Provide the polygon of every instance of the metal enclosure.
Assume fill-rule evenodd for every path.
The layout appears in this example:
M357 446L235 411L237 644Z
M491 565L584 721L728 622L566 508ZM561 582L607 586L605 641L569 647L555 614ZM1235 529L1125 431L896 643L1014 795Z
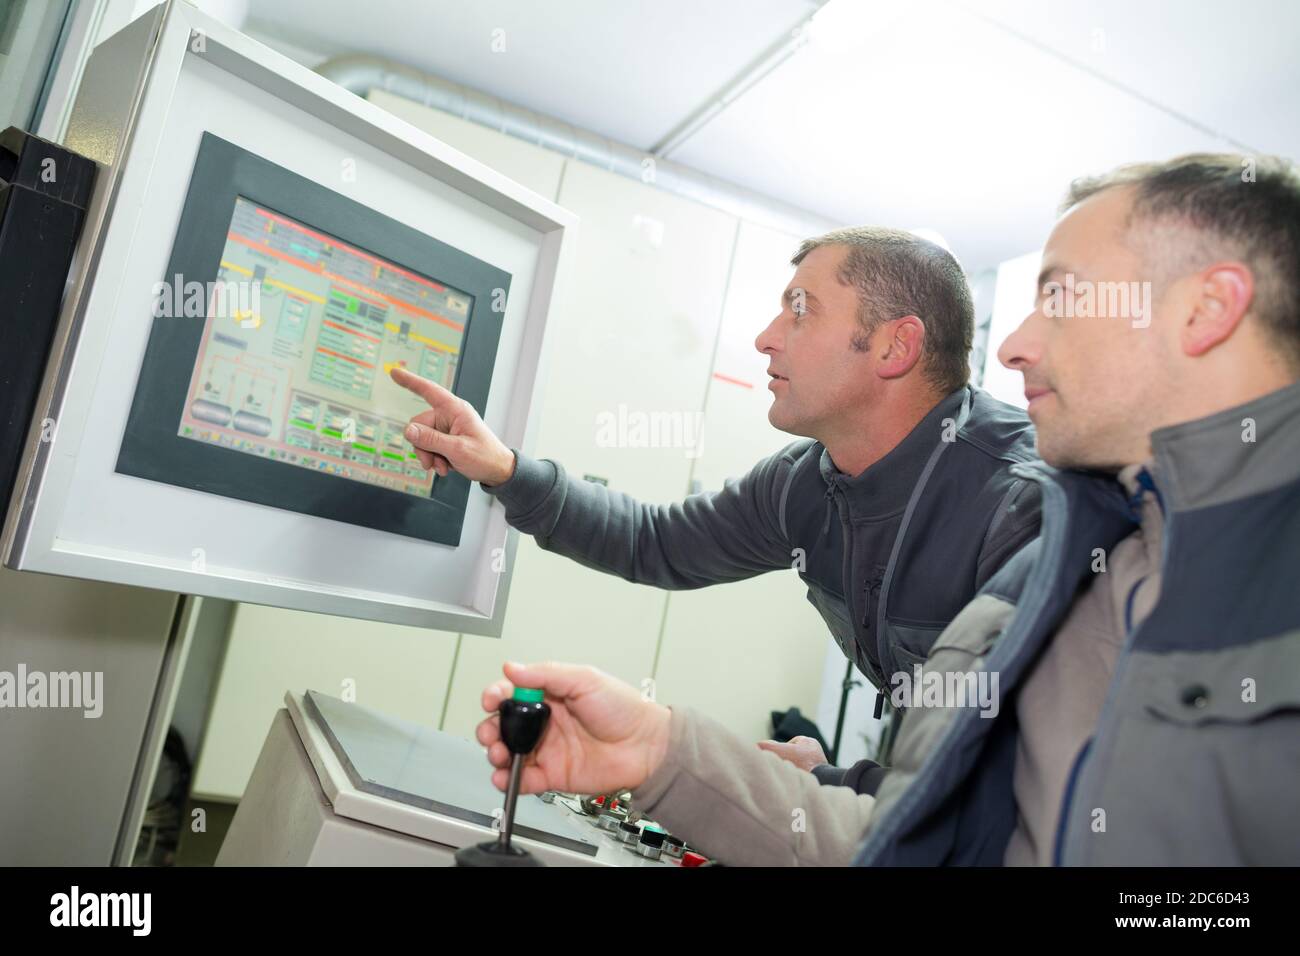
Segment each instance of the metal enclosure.
M510 274L512 278L483 419L512 447L531 448L531 410L541 377L542 347L555 283L575 217L498 173L183 3L165 3L99 46L88 63L65 143L108 167L97 183L33 421L52 420L56 428L30 430L2 543L7 567L295 609L491 636L500 635L515 542L500 508L477 489L470 490L459 546L443 545L118 473L114 468L149 331L152 289L164 276L199 144L205 133L216 136Z

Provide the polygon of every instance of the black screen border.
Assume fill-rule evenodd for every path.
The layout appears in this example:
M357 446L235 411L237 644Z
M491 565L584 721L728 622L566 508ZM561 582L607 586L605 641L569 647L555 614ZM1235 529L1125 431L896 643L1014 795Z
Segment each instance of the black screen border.
M154 317L115 469L118 473L262 505L458 547L470 483L456 472L434 480L428 498L379 487L183 437L178 432L207 317ZM500 337L503 312L511 274L205 131L200 143L164 282L216 282L237 196L295 220L403 268L467 293L473 298L453 391L484 416Z

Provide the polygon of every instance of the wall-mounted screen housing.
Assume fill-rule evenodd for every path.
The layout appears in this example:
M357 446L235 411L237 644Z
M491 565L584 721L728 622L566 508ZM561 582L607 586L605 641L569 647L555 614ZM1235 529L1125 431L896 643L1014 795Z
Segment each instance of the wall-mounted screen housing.
M499 635L516 544L499 504L456 474L441 479L421 469L400 432L425 403L393 384L387 372L398 364L452 389L509 445L528 450L549 308L574 216L361 98L182 3L166 3L100 44L87 63L65 144L103 164L4 529L3 556L9 567L478 634Z

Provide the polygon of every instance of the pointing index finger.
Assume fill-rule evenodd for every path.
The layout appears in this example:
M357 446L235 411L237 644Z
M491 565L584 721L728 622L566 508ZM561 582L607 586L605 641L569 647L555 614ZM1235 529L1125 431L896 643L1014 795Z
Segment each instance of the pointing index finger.
M418 395L436 409L446 409L451 401L455 400L453 393L439 385L429 380L415 374L400 366L394 366L389 375L395 383Z

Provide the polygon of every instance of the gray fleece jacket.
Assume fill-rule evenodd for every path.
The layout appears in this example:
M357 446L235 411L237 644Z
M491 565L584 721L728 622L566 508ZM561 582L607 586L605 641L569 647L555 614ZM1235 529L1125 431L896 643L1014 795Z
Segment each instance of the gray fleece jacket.
M484 490L504 503L508 522L547 549L633 582L671 589L688 589L737 580L774 570L795 570L840 647L876 688L889 688L889 675L924 661L935 639L989 577L1038 532L1040 502L1036 484L1011 474L1012 465L1034 460L1032 428L1023 412L966 385L943 398L891 452L856 477L840 472L820 442L800 440L763 460L719 491L694 494L679 503L651 506L597 483L571 478L558 463L518 454L513 478ZM838 768L821 768L817 779L824 783L846 782ZM779 702L754 701L755 708L766 711ZM870 778L857 772L849 784Z

